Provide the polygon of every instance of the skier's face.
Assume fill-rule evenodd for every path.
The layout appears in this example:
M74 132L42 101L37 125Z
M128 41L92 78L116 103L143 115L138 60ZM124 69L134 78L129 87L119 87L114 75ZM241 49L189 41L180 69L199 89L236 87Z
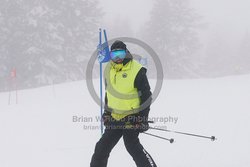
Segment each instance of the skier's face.
M113 62L118 63L116 64L122 63L122 62L126 56L126 51L124 50L118 49L120 50L114 50L110 52L110 57Z

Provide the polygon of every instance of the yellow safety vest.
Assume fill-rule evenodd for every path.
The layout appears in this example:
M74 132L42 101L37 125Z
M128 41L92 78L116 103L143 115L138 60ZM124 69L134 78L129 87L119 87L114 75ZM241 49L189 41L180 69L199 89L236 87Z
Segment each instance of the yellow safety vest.
M137 88L134 87L134 82L137 75L139 71L142 67L143 66L134 60L132 60L123 66L121 65L123 64L114 64L113 62L109 62L105 69L106 90L108 102L108 107L112 109L112 117L117 120L119 120L127 116L128 115L138 112L138 110L137 110L140 106L140 99L139 97Z

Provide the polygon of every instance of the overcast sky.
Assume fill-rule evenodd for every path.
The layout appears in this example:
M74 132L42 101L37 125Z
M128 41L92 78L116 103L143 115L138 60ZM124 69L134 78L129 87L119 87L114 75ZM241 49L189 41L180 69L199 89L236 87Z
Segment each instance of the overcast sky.
M203 16L205 21L209 23L210 27L214 27L219 29L227 27L227 31L233 31L238 33L239 32L245 31L250 28L250 0L191 0L191 6L196 9L199 14ZM122 19L127 19L134 29L136 30L148 19L151 8L152 10L153 0L100 0L100 1L105 13L105 22L112 22L115 18L119 17Z
M124 20L126 20L132 25L130 26L136 30L149 18L149 14L152 7L153 1L151 0L100 0L101 4L101 6L103 9L105 13L105 22L109 23L113 21L118 17Z

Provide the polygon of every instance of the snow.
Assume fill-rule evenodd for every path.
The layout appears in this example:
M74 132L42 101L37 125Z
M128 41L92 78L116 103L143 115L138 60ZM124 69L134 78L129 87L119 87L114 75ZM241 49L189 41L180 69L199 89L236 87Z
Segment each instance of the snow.
M248 129L250 126L250 106L249 102L250 96L250 75L244 75L213 79L177 80L165 80L163 86L161 93L151 108L151 117L156 118L179 118L176 122L172 121L158 122L153 126L166 126L170 129L174 130L211 136L214 135L219 139L214 142L204 139L170 133L160 132L151 130L147 132L161 135L168 138L174 138L176 142L171 144L163 140L141 134L140 139L145 148L153 157L159 167L169 166L174 167L192 166L193 167L233 167L237 166L244 167L248 167L250 164L249 154L250 156L250 135ZM19 166L32 167L67 167L71 166L78 167L88 167L96 143L100 137L100 129L92 130L82 128L88 126L94 128L100 124L96 119L99 115L99 107L92 99L87 89L85 81L68 83L32 89L18 91L18 104L15 104L15 92L11 92L11 104L8 105L9 92L0 93L0 167L15 167ZM114 149L111 154L108 167L126 166L135 166L132 159L126 151L122 139ZM81 122L73 122L74 115L79 118L83 118ZM95 81L97 86L99 81Z

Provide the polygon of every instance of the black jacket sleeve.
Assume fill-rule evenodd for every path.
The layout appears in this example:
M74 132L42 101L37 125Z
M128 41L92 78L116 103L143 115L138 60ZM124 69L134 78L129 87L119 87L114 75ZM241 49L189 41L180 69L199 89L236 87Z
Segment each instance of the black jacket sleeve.
M147 76L146 75L147 69L143 67L142 67L138 73L135 80L134 85L135 88L137 88L140 98L140 102L141 108L145 108L139 112L139 115L148 117L149 111L150 111L150 107L152 100L152 94L150 90L150 87Z

